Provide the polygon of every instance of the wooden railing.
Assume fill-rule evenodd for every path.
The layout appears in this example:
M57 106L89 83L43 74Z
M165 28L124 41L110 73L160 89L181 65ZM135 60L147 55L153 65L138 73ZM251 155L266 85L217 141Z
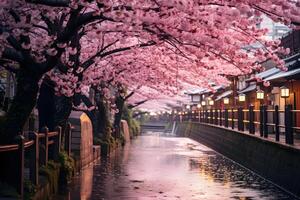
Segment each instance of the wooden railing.
M62 149L61 138L61 127L56 127L54 132L50 132L47 127L44 127L40 133L34 132L29 132L18 136L16 144L8 145L4 145L0 146L0 156L4 153L8 154L12 152L17 153L12 155L17 155L16 160L17 168L16 166L17 172L12 171L11 173L15 173L17 177L12 186L16 188L21 197L23 197L24 183L25 155L25 151L29 153L28 164L29 162L29 179L33 184L38 185L39 183L39 166L43 165L47 166L49 159L57 161L59 156L60 150ZM71 149L71 124L68 124L66 131L65 138L65 142L64 146L67 153L70 155ZM24 135L28 135L25 139Z
M294 137L295 133L300 131L300 127L297 126L296 119L300 117L300 110L293 110L291 105L286 105L284 110L280 110L278 106L274 106L272 109L268 109L267 106L262 105L259 109L255 110L254 106L250 106L246 109L242 108L232 109L203 109L195 111L191 111L182 115L178 115L174 118L178 121L191 121L207 123L222 126L226 128L236 129L240 131L247 131L251 134L258 134L262 137L269 138L269 133L274 134L275 141L279 142L282 137L279 136L284 135L285 143L287 144L294 145Z

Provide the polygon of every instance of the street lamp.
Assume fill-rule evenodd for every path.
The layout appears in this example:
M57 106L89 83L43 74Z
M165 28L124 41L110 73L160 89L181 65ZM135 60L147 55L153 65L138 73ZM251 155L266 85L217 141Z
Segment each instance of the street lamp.
M246 95L244 94L239 94L239 97L238 95L239 102L245 102L246 98Z
M209 102L208 102L210 106L213 106L214 105L214 101L213 100L209 100Z
M190 109L190 105L186 105L186 109L190 110L188 109Z
M280 87L280 90L281 98L288 98L290 94L289 92L289 88L288 88L284 86Z
M205 100L204 102L203 100L201 103L202 106L205 106L206 104Z
M257 99L259 100L263 100L264 98L264 91L259 89L260 90L257 90L256 94L257 92Z
M197 104L197 108L200 109L201 108L201 104Z
M223 100L223 102L226 106L227 105L229 104L229 98L225 97Z

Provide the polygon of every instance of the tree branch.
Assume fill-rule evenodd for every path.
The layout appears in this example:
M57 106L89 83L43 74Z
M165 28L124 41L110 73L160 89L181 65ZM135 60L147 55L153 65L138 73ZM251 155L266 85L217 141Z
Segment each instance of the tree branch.
M135 92L134 91L130 92L125 98L124 96L124 101L128 100L131 96L133 96Z
M97 53L92 56L83 63L81 65L84 69L84 71L96 61L93 60L101 55L101 53L102 53L108 48L115 44L115 43L119 41L120 40L117 40L113 42L100 49Z
M22 54L14 49L10 48L6 48L3 52L2 56L3 58L11 60L19 63L23 62L24 58Z
M140 101L136 103L134 104L136 105L129 105L128 108L131 109L132 109L142 104L143 104L149 100L143 100L141 101Z
M68 7L70 2L70 0L26 0L26 2L35 4L39 4L44 5L56 7Z

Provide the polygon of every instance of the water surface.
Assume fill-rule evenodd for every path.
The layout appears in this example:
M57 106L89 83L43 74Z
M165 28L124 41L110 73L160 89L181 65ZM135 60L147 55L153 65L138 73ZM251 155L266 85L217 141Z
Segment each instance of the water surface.
M56 197L55 199L72 200L86 200L90 199L95 200L109 199L107 200L142 200L157 199L162 200L166 199L175 200L179 199L192 200L220 200L225 199L254 200L292 200L296 198L283 191L271 183L261 178L252 172L240 166L234 162L217 153L211 149L197 142L187 138L171 137L165 137L157 133L153 133L136 138L130 145L126 145L123 149L118 150L108 159L103 159L83 170L81 176L77 177L70 189L65 196Z

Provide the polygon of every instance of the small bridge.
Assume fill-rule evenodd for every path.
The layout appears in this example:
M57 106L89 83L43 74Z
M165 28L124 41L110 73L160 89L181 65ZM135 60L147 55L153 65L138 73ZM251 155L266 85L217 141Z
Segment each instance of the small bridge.
M141 124L141 131L144 132L150 131L153 132L162 132L166 130L167 126L167 122L148 122Z
M141 131L142 133L149 132L157 132L162 133L167 136L174 136L174 134L176 131L176 124L175 122L171 124L167 122L147 122L142 124L141 125Z

